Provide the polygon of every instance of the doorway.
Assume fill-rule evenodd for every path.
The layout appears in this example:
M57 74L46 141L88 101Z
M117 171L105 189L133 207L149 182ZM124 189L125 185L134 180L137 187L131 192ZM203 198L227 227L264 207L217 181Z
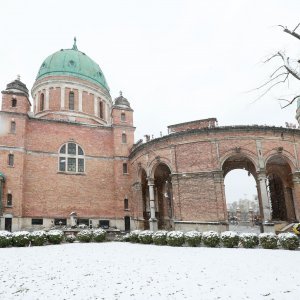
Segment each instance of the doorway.
M6 231L10 231L11 233L12 229L12 218L5 218L5 229Z
M125 216L124 219L125 225L125 229L126 233L128 231L130 231L130 217L129 216Z

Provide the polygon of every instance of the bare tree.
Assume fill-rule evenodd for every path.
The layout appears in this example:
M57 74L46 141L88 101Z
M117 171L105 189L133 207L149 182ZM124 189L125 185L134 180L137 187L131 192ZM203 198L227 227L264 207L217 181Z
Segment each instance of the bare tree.
M300 71L297 71L297 69L300 70L300 60L297 60L297 65L291 65L290 59L283 51L279 51L273 55L263 62L266 63L278 57L281 61L283 63L270 75L270 79L266 82L254 90L260 90L264 89L263 93L256 99L258 99L262 97L266 94L273 88L278 85L287 82L290 76L291 76L300 81ZM277 25L282 28L285 33L287 33L300 40L300 35L296 31L300 25L300 22L291 32L286 26ZM292 104L295 100L300 99L300 95L296 95L291 99L277 99L280 101L286 103L283 105L281 105L281 108L284 108Z

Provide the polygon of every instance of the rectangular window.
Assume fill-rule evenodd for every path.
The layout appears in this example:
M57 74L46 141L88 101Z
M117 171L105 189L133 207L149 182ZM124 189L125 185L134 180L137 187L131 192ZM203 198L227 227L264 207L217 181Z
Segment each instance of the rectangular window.
M128 200L126 197L124 200L124 210L128 210L129 209L129 205Z
M16 122L12 121L11 123L10 132L11 133L16 133Z
M66 158L64 157L60 157L59 160L59 171L65 171L66 169Z
M17 99L12 99L12 107L16 107L17 105Z
M65 219L54 219L54 225L59 226L65 226L67 224L67 220Z
M99 116L102 120L104 116L103 103L103 102L99 102Z
M78 159L78 172L84 172L84 159Z
M99 227L105 229L109 229L109 220L99 220Z
M69 108L70 110L74 110L74 92L70 92L69 95Z
M76 159L74 158L68 158L68 171L71 172L76 172Z
M121 113L121 121L124 122L126 121L126 118L125 113Z
M7 206L12 206L12 195L13 194L9 193L7 195Z
M82 224L88 226L89 226L89 219L77 219L77 225L81 225Z
M128 172L128 168L127 163L123 163L123 174L127 174Z
M127 143L127 137L125 133L123 133L122 136L122 143Z
M8 157L8 165L10 166L14 166L14 154L9 154Z
M31 224L34 225L43 225L43 219L41 218L37 218L39 219L32 219Z

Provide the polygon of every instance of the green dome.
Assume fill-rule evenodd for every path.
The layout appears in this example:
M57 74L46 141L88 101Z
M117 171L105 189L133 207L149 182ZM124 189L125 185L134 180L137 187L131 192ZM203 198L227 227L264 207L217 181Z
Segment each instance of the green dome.
M95 62L84 53L78 50L76 44L76 39L74 39L74 44L72 49L62 49L47 57L42 64L37 75L36 80L49 76L63 75L72 76L89 81L95 84L100 85L108 91L110 91L105 78L98 64Z

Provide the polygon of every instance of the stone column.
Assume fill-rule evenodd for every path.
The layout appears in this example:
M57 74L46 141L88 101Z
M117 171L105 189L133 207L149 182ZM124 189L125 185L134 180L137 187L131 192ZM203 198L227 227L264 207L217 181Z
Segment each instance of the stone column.
M295 172L293 175L293 184L294 182L293 196L294 206L296 218L299 222L300 220L300 172Z
M96 95L94 95L94 115L97 116L98 116L98 110L99 102Z
M271 218L271 207L270 202L268 197L267 188L267 178L265 173L264 172L260 172L258 175L259 188L262 207L262 212L263 222L270 222Z
M258 173L258 178L259 188L261 203L262 213L261 211L262 220L262 224L261 231L266 232L275 232L274 223L271 222L271 217L272 219L271 212L271 202L268 196L267 187L267 179L266 175L264 171L262 173L262 171Z
M153 179L148 179L149 194L150 206L150 221L149 219L150 225L150 230L155 231L157 231L158 227L157 220L155 214L155 205L154 188L154 183Z

